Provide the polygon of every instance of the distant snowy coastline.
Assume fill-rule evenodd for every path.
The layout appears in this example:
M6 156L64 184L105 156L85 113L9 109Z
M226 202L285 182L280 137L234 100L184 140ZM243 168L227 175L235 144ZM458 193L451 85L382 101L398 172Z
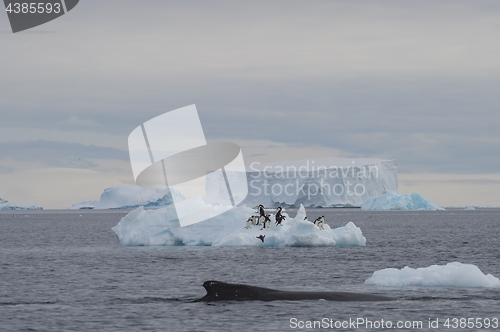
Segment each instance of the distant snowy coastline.
M6 201L4 201L4 202L0 204L0 210L41 210L44 208L43 207L33 204L25 204L9 203Z
M162 188L142 188L137 186L127 185L125 186L118 186L107 188L104 191L101 195L100 200L90 201L84 201L73 205L70 209L83 209L87 208L104 209L134 209L141 206L147 209L155 209L173 204L172 195L174 195L181 200L185 197L179 192L172 188L168 189Z

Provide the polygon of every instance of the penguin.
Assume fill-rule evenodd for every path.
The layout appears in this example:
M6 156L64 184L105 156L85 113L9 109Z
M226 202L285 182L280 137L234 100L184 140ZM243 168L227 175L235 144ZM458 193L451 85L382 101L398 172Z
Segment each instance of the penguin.
M281 215L282 209L281 207L278 207L277 212L275 216L276 223L276 227L278 225L283 226L281 222L284 220L285 220L285 216Z
M324 230L324 227L323 227L325 220L324 221L324 216L320 216L322 217L318 217L314 222L315 225L322 230Z
M261 225L265 217L264 215L264 217L260 216L254 216L254 217L256 221L255 225Z
M267 228L271 227L270 226L271 218L270 220L270 216L269 214L265 216L264 215L263 226L261 230Z
M261 235L256 237L256 238L260 239L263 243L264 241L265 235Z
M252 216L250 217L251 219L251 225L257 225L258 221L258 218L256 216Z
M286 217L281 215L278 216L277 214L276 219L276 226L278 225L283 226L282 221L286 219Z
M257 208L260 215L260 217L265 217L265 212L264 207L261 203Z
M244 228L249 229L250 229L252 224L252 220L253 216L251 218L250 216L246 222L246 227Z

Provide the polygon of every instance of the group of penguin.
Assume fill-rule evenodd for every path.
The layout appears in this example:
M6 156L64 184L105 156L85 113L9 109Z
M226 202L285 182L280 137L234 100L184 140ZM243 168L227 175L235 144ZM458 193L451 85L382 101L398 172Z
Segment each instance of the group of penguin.
M261 230L265 229L270 228L271 219L269 214L266 215L264 208L265 207L261 204L256 207L259 214L258 216L250 216L246 222L246 227L244 228L250 229L252 225L262 226ZM275 222L276 226L283 226L282 222L287 218L282 215L282 207L277 207L275 217ZM322 230L324 230L324 221L325 223L324 215L316 219L313 223ZM265 235L261 235L256 237L264 242ZM306 216L303 220L308 220Z
M253 216L249 217L246 223L246 227L245 228L249 229L253 225L262 226L261 230L263 229L270 228L271 219L270 218L271 214L265 214L264 206L262 204L258 206L257 207L257 211L258 209L259 216ZM283 208L279 207L276 210L275 221L277 227L278 225L283 226L281 221L284 221L286 217L282 215L282 209Z

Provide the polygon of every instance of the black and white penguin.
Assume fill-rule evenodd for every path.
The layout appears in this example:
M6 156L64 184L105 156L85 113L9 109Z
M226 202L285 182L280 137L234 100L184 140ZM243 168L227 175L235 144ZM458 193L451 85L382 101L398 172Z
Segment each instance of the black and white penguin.
M322 217L318 217L314 222L315 225L322 230L324 230L324 225L325 219L324 221L324 216L320 216Z
M260 239L263 243L264 241L265 235L261 235L256 237L256 238Z
M255 225L262 225L263 222L265 218L265 216L253 216L256 221Z
M271 227L270 226L271 221L269 213L268 215L265 215L264 218L263 222L263 226L261 230L267 228Z
M277 212L275 216L276 226L279 225L283 226L282 223L283 220L285 220L285 216L281 215L282 209L283 208L279 207L277 209Z
M244 228L249 229L250 229L253 222L252 220L253 216L251 218L250 216L246 222L246 227Z
M252 226L253 225L257 225L258 223L258 218L256 216L252 216L250 217L251 221Z
M261 203L260 205L258 205L257 209L260 216L261 217L265 217L265 212L264 207Z

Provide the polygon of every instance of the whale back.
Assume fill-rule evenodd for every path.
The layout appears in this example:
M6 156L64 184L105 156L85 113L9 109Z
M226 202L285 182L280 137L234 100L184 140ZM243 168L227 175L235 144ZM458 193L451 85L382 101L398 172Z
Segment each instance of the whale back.
M214 301L241 301L258 300L263 301L286 300L296 301L297 300L317 300L321 299L333 301L390 301L396 299L388 297L377 295L342 292L315 292L283 291L241 284L234 284L211 280L204 282L203 286L208 293L203 297L193 302L205 301L209 302Z
M217 281L206 281L203 285L207 292L206 296L195 301L216 301L245 300L260 300L263 291L274 291L271 289L257 287L241 284L234 284Z

